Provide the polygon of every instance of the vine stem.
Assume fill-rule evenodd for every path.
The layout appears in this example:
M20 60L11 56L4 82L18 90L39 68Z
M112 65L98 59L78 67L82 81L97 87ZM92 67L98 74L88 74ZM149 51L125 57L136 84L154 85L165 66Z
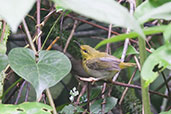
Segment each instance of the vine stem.
M23 20L23 25L28 39L30 46L33 50L36 55L37 53L37 52L32 40L28 27L24 19Z
M53 109L53 114L57 114L56 108L51 94L49 89L46 89L46 92L49 102Z
M41 31L40 26L40 4L41 0L37 0L37 33L38 35ZM38 50L42 49L41 48L41 36L38 36L37 42L38 46Z
M148 91L149 91L149 87L145 87L145 81L141 76L141 81L142 95L142 101L143 105L142 110L142 114L153 114L151 112L150 103L150 99ZM143 65L145 61L147 56L146 54L146 50L145 46L146 48L145 41L143 38L139 37L138 36L139 46L140 60L140 64L142 69L142 65Z

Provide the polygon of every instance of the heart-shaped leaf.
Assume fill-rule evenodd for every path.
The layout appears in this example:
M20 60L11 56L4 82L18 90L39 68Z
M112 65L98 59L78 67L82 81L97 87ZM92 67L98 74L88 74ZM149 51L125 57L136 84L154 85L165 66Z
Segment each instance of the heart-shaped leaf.
M20 76L32 84L35 89L37 94L37 98L39 98L44 89L46 89L53 86L59 82L61 80L70 72L71 68L71 64L69 59L62 53L58 51L40 51L39 54L39 58L36 58L33 51L29 49L21 48L15 48L9 52L9 62L12 69Z
M51 114L52 109L53 108L48 105L36 102L25 102L23 103L18 105L6 104L0 104L0 114Z
M0 0L0 15L10 26L13 32L16 32L18 26L24 18L28 12L29 12L36 0Z

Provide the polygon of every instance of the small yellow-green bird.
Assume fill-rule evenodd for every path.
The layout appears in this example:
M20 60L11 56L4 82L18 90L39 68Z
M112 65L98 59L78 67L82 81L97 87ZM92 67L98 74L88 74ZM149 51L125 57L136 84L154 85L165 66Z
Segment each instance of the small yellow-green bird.
M89 75L98 79L99 80L101 79L106 80L110 80L116 73L122 69L133 66L137 65L134 63L129 63L121 62L121 60L115 57L104 52L100 52L93 48L87 45L79 45L80 47L81 52L82 56L82 64L84 69Z

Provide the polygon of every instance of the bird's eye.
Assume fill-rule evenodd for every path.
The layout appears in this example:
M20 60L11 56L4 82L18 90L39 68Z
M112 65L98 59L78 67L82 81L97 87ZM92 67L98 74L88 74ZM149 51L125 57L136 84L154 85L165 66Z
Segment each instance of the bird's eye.
M87 50L82 50L86 53L88 53Z

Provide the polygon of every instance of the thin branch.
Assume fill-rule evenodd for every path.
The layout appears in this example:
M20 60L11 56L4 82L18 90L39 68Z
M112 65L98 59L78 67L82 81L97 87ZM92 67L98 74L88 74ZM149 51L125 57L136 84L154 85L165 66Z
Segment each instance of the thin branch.
M105 114L105 107L106 101L105 96L104 92L105 93L107 83L105 83L103 84L102 95L102 100L103 98L102 107L101 114Z
M109 29L100 25L98 25L94 23L92 23L88 21L74 17L73 16L68 14L69 15L65 15L68 17L72 18L72 19L80 21L88 24L96 27L102 29L106 31L109 31ZM116 35L118 35L120 34L116 32L111 30L111 34L112 33Z
M30 46L33 50L36 55L37 53L37 52L32 40L28 27L24 19L23 18L23 23L26 34L27 35Z
M40 25L43 26L44 26L47 21L50 17L56 10L57 9L53 9L44 17L44 21L42 21Z
M27 81L24 81L21 86L19 90L18 95L14 104L17 104L19 99L21 96L22 91L24 86L26 82Z
M168 95L171 99L171 94L169 86L167 82L166 76L165 75L163 71L161 73L165 83L166 87L168 91Z
M40 27L40 6L41 0L37 0L37 34L39 34L41 30ZM41 48L41 36L39 36L37 40L38 48L38 52Z
M110 43L107 43L106 48L106 52L110 54L111 54L110 47ZM111 36L112 24L110 24L109 27L108 36L108 40Z
M141 67L137 57L134 55L134 59L138 68L139 71L141 71Z
M119 102L119 105L121 105L124 98L128 90L128 88L127 86L122 94L121 98ZM128 84L132 84L131 83L137 71L137 68L136 68L131 77L128 83Z
M52 40L54 41L48 46L47 50L50 50L55 43L57 42L60 37L57 36L55 39L56 40Z
M87 112L90 113L90 82L88 82L87 93Z
M29 93L30 89L30 83L27 82L26 93L25 102L29 101L28 100Z
M119 85L120 86L132 88L139 89L141 90L141 87L137 85L127 84L120 82L114 81L110 82L115 85ZM150 93L155 94L161 96L165 98L170 98L166 95L162 94L161 93L149 90Z
M65 46L63 52L65 53L72 38L75 31L76 27L78 21L76 20L75 19L73 27L70 34L68 38Z
M88 86L88 83L86 81L85 84L84 84L78 97L75 104L78 105L81 97L81 95L82 97L85 92Z
M46 92L49 102L53 109L53 114L57 114L56 108L52 97L49 89L46 89Z

